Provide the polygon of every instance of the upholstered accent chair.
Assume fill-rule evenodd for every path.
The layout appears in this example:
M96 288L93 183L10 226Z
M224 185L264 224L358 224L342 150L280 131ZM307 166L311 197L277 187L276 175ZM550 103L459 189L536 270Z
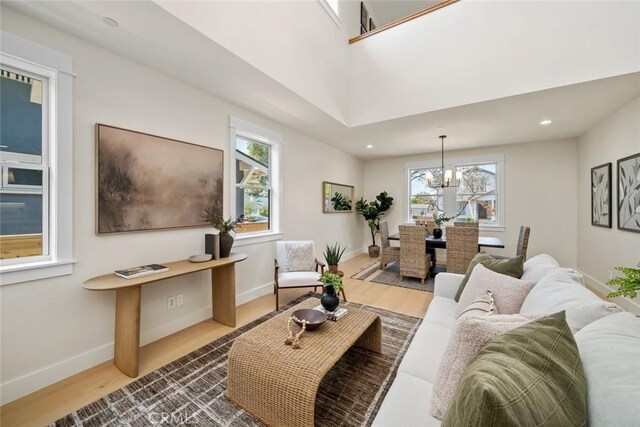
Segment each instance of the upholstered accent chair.
M381 270L385 268L388 263L400 261L400 247L395 246L391 246L389 239L388 225L387 221L381 221L379 224L381 239L380 267Z
M315 258L315 246L313 241L278 241L276 244L276 254L274 274L274 292L276 296L276 310L279 310L279 289L288 288L295 288L312 287L316 290L323 285L318 280L323 272L326 265Z
M456 222L453 227L447 227L446 234L447 272L452 273L465 274L471 261L479 251L478 241L479 235L479 227L478 223L472 223Z
M423 285L428 277L431 264L431 255L426 252L426 244L427 226L403 225L399 225L400 235L400 277L406 276L411 277L420 278Z

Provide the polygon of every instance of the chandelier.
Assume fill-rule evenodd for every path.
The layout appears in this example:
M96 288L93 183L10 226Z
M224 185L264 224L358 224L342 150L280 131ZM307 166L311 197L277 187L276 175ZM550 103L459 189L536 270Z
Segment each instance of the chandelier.
M462 178L462 171L456 171L456 177L455 184L451 184L453 173L452 175L452 170L445 170L444 163L444 139L448 136L444 135L438 136L441 140L442 149L441 147L441 175L439 180L434 180L433 175L430 170L427 170L426 177L427 181L427 185L432 188L451 188L458 187Z

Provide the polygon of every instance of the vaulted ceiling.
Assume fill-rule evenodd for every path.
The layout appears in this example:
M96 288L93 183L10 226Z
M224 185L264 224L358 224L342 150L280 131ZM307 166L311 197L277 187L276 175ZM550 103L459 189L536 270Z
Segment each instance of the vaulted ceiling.
M446 143L452 149L574 137L640 94L640 2L492 2L465 0L351 45L346 41L359 32L359 2L340 2L341 26L335 24L318 2L262 1L232 2L152 1L118 2L2 2L6 5L68 32L351 153L364 159L439 150L437 137L443 130L450 136ZM114 29L101 22L106 15L120 24ZM546 118L554 120L552 126L540 127L539 121Z

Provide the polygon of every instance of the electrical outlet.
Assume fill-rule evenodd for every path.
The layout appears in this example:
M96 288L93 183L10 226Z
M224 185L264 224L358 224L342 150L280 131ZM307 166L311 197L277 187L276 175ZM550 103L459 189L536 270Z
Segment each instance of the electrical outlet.
M175 298L173 297L169 297L167 301L167 305L168 309L170 309L174 308L176 304L175 303Z
M176 302L178 306L182 305L183 303L183 294L178 294L176 298Z

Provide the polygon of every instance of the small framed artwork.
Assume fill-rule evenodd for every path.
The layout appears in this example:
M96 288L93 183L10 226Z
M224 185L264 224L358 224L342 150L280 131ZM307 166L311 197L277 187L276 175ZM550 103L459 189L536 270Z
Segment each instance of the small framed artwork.
M367 29L363 26L361 24L360 29L360 34L365 34L367 31Z
M361 2L361 9L360 7L361 13L361 26L365 28L365 32L368 27L369 15L368 11L364 4L364 2Z
M617 187L618 221L617 228L622 230L640 233L640 152L633 155L617 160Z
M374 22L372 18L369 18L369 31L372 31L376 29L377 27Z
M607 163L602 165L591 168L591 224L595 226L608 228L612 228L611 191L611 163Z

